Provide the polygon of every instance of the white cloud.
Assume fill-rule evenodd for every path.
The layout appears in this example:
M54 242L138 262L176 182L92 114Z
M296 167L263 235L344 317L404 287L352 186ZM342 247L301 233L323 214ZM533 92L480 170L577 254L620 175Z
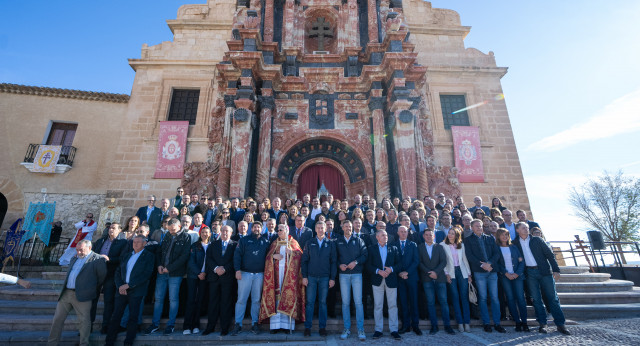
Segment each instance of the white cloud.
M634 132L640 130L640 88L612 102L587 121L555 134L544 138L530 145L527 149L534 151L546 151L544 152L556 151L586 141L611 137L621 134Z

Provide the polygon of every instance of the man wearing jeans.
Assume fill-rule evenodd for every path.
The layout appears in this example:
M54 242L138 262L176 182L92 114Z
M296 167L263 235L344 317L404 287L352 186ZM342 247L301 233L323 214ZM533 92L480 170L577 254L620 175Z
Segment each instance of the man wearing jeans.
M335 242L325 238L326 226L325 221L319 221L315 223L316 237L311 239L305 244L303 252L301 268L303 283L306 287L305 327L304 336L306 337L311 336L311 328L313 320L314 306L317 293L319 302L319 332L320 336L327 336L326 326L327 320L327 310L326 301L328 289L335 285L335 279L337 272Z
M495 330L501 333L506 333L506 331L500 324L500 307L498 295L498 278L497 274L498 262L501 252L493 237L484 234L481 220L473 219L470 224L473 234L464 239L465 251L477 287L478 295L478 303L485 332L492 332L487 304L487 293L490 294L491 302L491 311Z
M169 314L169 319L163 334L168 335L173 333L179 306L179 295L180 285L183 277L186 273L187 263L190 253L191 239L187 232L181 228L180 221L176 218L172 218L168 223L168 234L164 236L162 242L156 252L156 266L158 273L156 281L154 311L152 323L145 331L146 336L158 330L166 293L168 288L170 305Z
M543 293L546 299L558 331L563 334L568 335L572 334L565 328L565 318L555 288L555 280L559 279L560 275L560 270L554 255L542 238L529 235L529 227L527 223L523 222L518 222L515 227L518 235L514 242L518 247L524 257L526 268L527 287L532 298L540 333L547 333L547 315L541 299Z
M368 254L364 241L360 238L352 235L352 224L350 220L345 220L342 224L343 235L336 240L336 247L338 259L340 289L342 301L342 312L344 328L341 339L347 339L350 334L351 322L350 308L351 292L353 290L353 297L355 304L358 333L358 338L362 341L366 340L364 329L364 313L362 301L363 283L362 270Z
M232 336L236 336L240 332L246 308L247 300L251 295L251 309L252 331L255 335L259 333L258 322L264 271L266 254L270 246L270 242L268 238L267 234L262 234L262 224L257 221L252 224L251 230L252 234L241 238L234 253L234 267L236 270L235 276L238 281L238 296L235 308L235 326L231 333Z

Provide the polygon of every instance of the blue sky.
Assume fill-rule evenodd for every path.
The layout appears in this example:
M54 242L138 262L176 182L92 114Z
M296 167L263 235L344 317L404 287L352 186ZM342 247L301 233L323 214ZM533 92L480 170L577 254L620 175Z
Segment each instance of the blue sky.
M615 171L622 168L628 174L640 175L640 135L640 45L635 37L640 30L640 1L628 0L607 1L581 0L552 1L460 0L432 0L433 7L453 9L460 13L462 24L472 27L465 44L485 52L493 51L499 66L510 67L502 81L534 217L552 240L570 240L582 226L573 216L566 201L568 187L605 170ZM130 94L134 73L127 63L127 58L139 58L142 43L153 45L173 39L165 20L174 19L181 4L206 2L190 0L149 0L96 2L90 1L16 1L0 0L0 82Z

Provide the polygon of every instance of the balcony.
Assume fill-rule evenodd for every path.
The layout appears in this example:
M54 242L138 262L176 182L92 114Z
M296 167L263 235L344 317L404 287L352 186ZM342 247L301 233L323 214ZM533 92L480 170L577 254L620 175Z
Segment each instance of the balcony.
M62 146L60 156L56 165L55 173L64 173L68 171L72 168L75 155L76 151L76 148L72 146ZM30 171L33 172L34 163L33 162L41 144L29 144L26 154L22 163L20 164Z

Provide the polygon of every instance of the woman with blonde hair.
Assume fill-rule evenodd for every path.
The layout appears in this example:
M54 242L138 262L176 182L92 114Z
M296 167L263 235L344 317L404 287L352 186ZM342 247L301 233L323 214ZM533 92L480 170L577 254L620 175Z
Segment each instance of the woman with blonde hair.
M126 225L123 229L122 232L126 238L128 240L132 239L140 225L140 219L136 216L132 216L127 220Z
M444 270L447 277L448 288L451 295L456 320L460 332L470 332L469 286L472 280L470 267L465 252L465 248L462 239L462 229L458 224L450 229L445 239L441 244L444 248L447 259L447 264Z

